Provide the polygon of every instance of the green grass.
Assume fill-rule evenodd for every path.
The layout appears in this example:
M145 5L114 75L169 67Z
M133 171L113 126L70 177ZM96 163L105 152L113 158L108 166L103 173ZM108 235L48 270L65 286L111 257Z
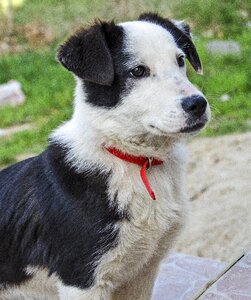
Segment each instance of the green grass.
M160 13L165 16L180 19L184 19L190 22L197 32L208 30L212 31L216 36L223 37L227 37L238 36L246 27L246 23L251 17L251 1L230 0L226 1L210 0L205 1L203 0L145 0L109 0L111 1L102 0L25 0L25 5L18 10L15 15L15 21L17 25L24 25L28 23L36 24L43 27L47 27L52 30L55 36L61 38L65 36L69 32L69 28L74 28L81 25L86 24L96 18L109 19L114 19L118 21L122 21L136 18L141 13L145 11L155 11Z
M205 1L201 0L181 0L179 1L173 1L171 6L176 18L185 19L191 22L196 24L196 29L200 31L203 30L209 30L217 36L222 37L230 37L237 36L243 31L245 31L246 26L246 22L250 19L251 5L251 1L227 0L228 1L210 0Z
M12 162L17 154L26 152L31 153L36 153L42 150L45 146L47 142L47 138L52 129L56 127L62 121L70 117L72 110L72 104L74 81L71 75L62 68L55 60L55 48L48 52L34 52L2 57L0 60L0 69L6 71L0 73L0 82L5 82L11 78L15 78L20 81L22 85L27 98L25 105L16 108L8 107L0 109L0 128L26 123L31 123L36 127L32 130L17 133L12 137L5 140L0 139L1 144L0 151L0 165Z
M202 20L202 14L209 4L198 7L200 0L191 0L177 2L183 9L177 10L177 4L171 1L166 6L166 1L140 0L136 6L135 1L113 1L109 2L99 1L77 0L71 1L67 0L59 1L46 0L42 1L32 0L27 0L25 6L17 11L15 18L18 25L34 22L43 26L48 26L54 32L55 40L53 44L44 49L40 48L13 55L0 56L0 84L12 79L20 80L27 98L25 105L16 108L8 107L0 109L0 128L26 123L31 123L34 127L33 129L17 133L9 138L0 138L0 166L14 162L17 155L25 153L38 153L46 147L49 133L63 121L70 118L72 111L72 103L74 87L74 80L70 73L61 67L55 60L56 45L70 29L97 16L109 19L112 15L119 20L133 17L141 11L155 8L165 14L175 5L177 17L183 17L184 14L188 15L189 7L188 2L200 12L194 18L195 32L201 32L208 29L211 21ZM188 73L190 80L202 89L211 104L213 116L210 124L203 134L210 136L250 130L251 108L251 35L249 30L244 28L241 22L238 34L236 32L236 24L232 24L236 17L232 11L231 17L224 16L220 21L218 28L223 35L236 40L241 44L242 52L240 56L231 56L217 57L209 55L205 49L205 43L209 40L197 34L195 42L203 62L204 70L204 76L197 75L189 66ZM219 8L216 1L210 0L212 20L220 17L216 12L217 8L222 10L222 3ZM231 97L229 101L225 102L220 101L220 96L227 93ZM236 8L236 1L231 1L231 9ZM20 36L16 36L19 41L28 42ZM227 32L226 22L230 22L229 29L231 33Z

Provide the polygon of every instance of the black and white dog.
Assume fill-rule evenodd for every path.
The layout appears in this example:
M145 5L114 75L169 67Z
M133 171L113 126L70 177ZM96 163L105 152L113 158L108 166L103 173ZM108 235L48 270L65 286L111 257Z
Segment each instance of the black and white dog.
M39 155L16 164L0 172L0 300L6 299L115 300L150 300L153 283L160 260L165 256L183 225L187 212L187 198L184 187L185 157L181 141L187 136L199 132L210 118L210 109L202 93L188 81L186 76L185 57L197 72L201 72L201 63L190 35L189 26L181 22L165 19L155 14L149 13L140 16L139 20L119 24L99 22L78 32L59 48L58 59L68 70L74 73L77 81L73 117L52 133L48 149ZM42 281L42 277L49 283L48 288Z

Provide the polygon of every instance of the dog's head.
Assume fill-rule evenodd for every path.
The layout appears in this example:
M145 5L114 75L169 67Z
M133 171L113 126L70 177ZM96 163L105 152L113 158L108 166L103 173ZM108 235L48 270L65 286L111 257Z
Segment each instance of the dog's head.
M140 16L138 20L119 24L99 22L88 28L80 30L58 49L58 59L65 67L76 75L77 81L75 116L79 121L87 117L94 127L105 135L126 139L137 136L147 135L168 137L183 136L197 132L202 129L210 117L210 109L204 96L187 78L185 61L186 57L192 66L198 73L202 72L201 62L191 38L189 26L185 23L162 18L156 14L148 13Z

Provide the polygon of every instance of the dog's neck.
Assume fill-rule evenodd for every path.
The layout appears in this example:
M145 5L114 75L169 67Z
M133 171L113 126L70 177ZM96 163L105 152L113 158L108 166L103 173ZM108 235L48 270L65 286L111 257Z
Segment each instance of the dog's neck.
M105 161L107 157L107 152L103 149L106 147L114 147L126 153L138 156L155 157L165 161L173 151L173 147L179 142L171 138L158 136L154 136L145 134L126 139L122 139L117 136L112 135L108 136L105 135L100 131L93 128L88 124L82 123L82 126L76 123L76 119L72 119L65 123L55 130L51 137L52 142L59 144L66 148L68 151L67 160L80 169L82 165L86 167L87 162L97 163L103 166L103 161Z
M160 136L154 136L151 134L140 134L140 135L129 137L126 139L122 139L118 136L108 137L104 137L103 145L117 148L121 150L126 153L138 156L154 157L158 157L164 160L170 151L170 147L177 141L171 138Z

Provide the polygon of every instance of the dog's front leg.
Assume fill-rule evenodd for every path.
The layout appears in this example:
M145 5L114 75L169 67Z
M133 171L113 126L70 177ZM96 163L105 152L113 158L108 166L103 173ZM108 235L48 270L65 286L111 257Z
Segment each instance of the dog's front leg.
M151 298L154 281L158 270L159 262L160 258L154 257L144 267L138 274L129 281L116 290L114 294L113 295L112 300L150 300Z
M142 269L139 273L121 286L114 292L112 296L112 300L149 300L151 299L154 282L156 278L159 267L161 261L167 254L169 249L172 245L173 241L174 241L176 236L180 229L180 225L176 224L166 233L166 235L162 237L158 244L158 250L154 255Z
M111 300L111 295L110 290L107 289L102 287L98 287L94 286L88 289L81 289L76 287L68 286L65 285L61 282L58 283L58 287L59 299L62 300Z

